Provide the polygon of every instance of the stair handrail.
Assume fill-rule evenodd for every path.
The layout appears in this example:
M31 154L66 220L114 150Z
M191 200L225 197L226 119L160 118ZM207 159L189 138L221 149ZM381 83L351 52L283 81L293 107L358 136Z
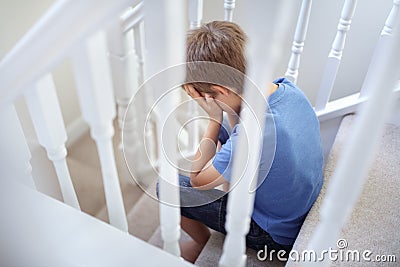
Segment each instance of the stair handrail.
M132 8L128 10L121 16L122 26L123 32L126 32L133 28L138 24L143 21L144 10L143 9L143 2L139 2L137 5Z

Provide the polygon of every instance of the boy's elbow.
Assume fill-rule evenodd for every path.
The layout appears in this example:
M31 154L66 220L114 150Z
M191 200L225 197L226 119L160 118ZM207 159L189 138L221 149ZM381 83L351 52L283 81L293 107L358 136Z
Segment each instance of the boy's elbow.
M193 188L199 187L202 185L199 183L199 179L198 179L196 174L191 174L190 177L190 183Z

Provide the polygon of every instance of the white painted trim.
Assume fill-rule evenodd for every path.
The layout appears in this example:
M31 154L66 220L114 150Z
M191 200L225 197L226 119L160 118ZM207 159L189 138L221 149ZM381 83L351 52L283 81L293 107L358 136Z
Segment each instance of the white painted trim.
M82 117L79 117L76 119L68 125L66 126L67 136L66 147L69 148L84 135L89 131L89 128L87 124Z
M143 6L144 6L143 2L139 2L137 5L130 9L125 12L121 17L122 29L124 33L128 32L129 30L134 28L138 24L143 21L143 12L144 14Z
M368 98L359 98L360 92L355 94L341 98L337 100L329 102L324 110L318 111L316 113L318 118L320 122L328 120L356 112L358 108L359 104L363 103ZM400 86L397 86L394 93L394 98L400 98Z

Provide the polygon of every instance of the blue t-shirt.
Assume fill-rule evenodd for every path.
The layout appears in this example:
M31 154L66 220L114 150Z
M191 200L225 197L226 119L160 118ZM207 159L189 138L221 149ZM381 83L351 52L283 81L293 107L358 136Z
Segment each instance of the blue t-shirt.
M281 78L274 81L279 87L268 99L269 108L266 113L266 126L264 130L262 151L260 160L258 180L259 184L255 196L254 210L252 216L256 223L266 231L278 243L285 245L293 245L303 222L308 212L319 194L323 181L323 157L321 145L319 123L314 111L306 97L299 88L287 79ZM231 181L232 167L232 159L238 139L237 125L233 128L229 138L227 133L220 134L220 140L223 145L213 159L213 165L226 180ZM275 122L275 128L270 126Z

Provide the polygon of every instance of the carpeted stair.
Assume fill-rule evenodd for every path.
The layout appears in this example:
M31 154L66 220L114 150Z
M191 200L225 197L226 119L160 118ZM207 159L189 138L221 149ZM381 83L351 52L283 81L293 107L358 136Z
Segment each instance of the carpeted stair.
M373 253L370 258L377 254L386 255L396 255L398 260L400 253L400 233L399 229L400 221L400 194L400 127L392 124L386 124L380 144L361 195L357 203L354 208L349 220L341 233L340 238L345 239L348 245L347 250L357 250L361 252L365 250L369 250ZM336 166L338 159L347 143L348 137L351 133L356 116L351 115L344 118L329 157L326 163L325 170L325 183L320 195L307 217L300 232L293 249L300 252L306 249L309 241L319 221L319 213L326 191L327 186ZM351 262L333 262L331 266L377 266L378 262ZM296 266L301 264L298 262L289 261L286 266ZM396 263L380 263L379 266L396 266Z

